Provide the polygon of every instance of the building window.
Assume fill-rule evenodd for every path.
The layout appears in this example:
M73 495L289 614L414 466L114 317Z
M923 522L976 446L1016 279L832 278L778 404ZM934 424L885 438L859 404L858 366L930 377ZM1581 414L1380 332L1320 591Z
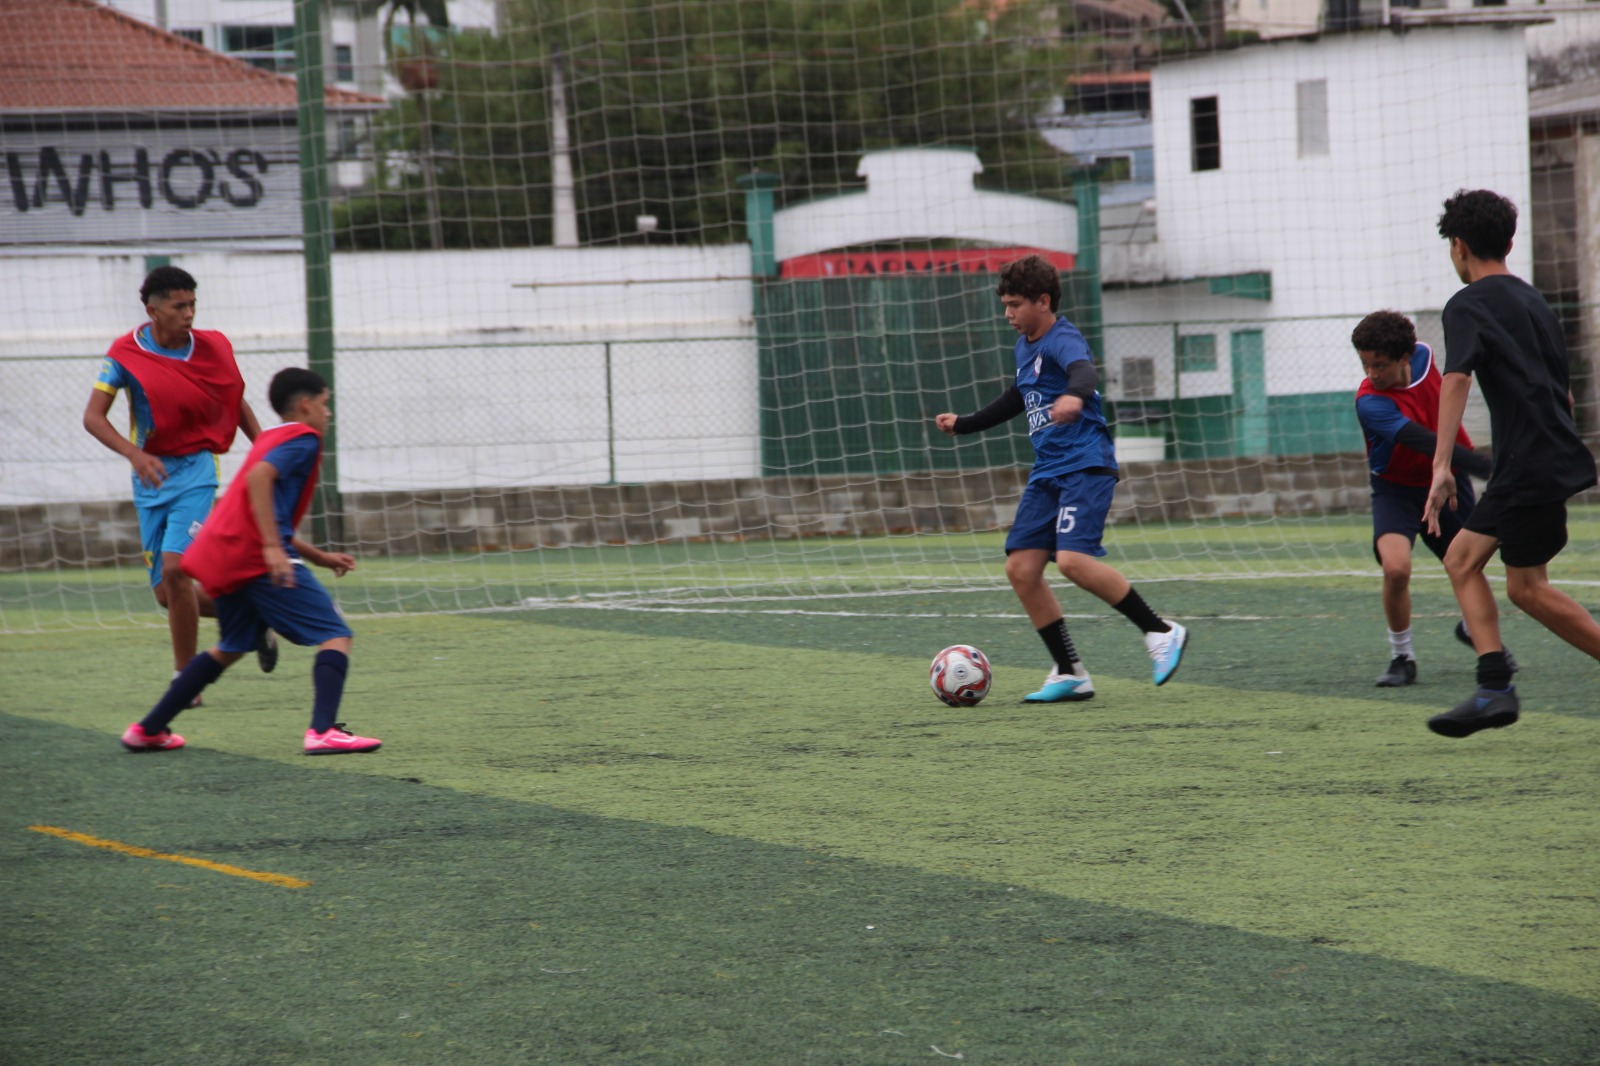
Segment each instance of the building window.
M1221 160L1220 130L1217 97L1191 98L1191 169L1196 172L1220 169Z
M197 28L193 29L174 29L170 31L176 36L190 41L197 44L204 44L203 30Z
M1119 155L1104 155L1095 157L1094 162L1099 182L1112 183L1127 182L1133 180L1133 161L1131 157Z
M1303 158L1329 155L1327 83L1324 79L1298 82L1296 86L1297 137L1298 157Z
M1211 334L1193 334L1179 336L1178 365L1179 372L1190 372L1213 371L1217 370L1216 337Z
M221 50L260 69L276 73L289 73L294 70L294 26L226 25L221 27Z
M353 57L353 48L349 45L335 45L334 49L335 67L335 81L349 83L355 82L355 75Z

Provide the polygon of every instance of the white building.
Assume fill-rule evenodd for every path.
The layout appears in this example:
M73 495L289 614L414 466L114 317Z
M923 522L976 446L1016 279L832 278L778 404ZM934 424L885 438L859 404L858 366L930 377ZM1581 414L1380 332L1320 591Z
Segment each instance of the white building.
M293 73L294 0L103 0L108 6L201 44L276 73ZM329 83L364 92L393 94L399 88L386 73L386 49L382 39L383 15L369 6L335 0L322 6ZM449 0L448 11L452 28L494 30L497 25L497 0ZM397 25L402 33L410 30L403 20Z
M1459 287L1435 227L1442 201L1459 188L1492 188L1525 207L1530 201L1527 69L1523 25L1436 25L1284 40L1165 63L1152 74L1152 121L1155 161L1154 242L1105 248L1107 369L1112 399L1145 401L1172 414L1178 439L1193 442L1186 455L1297 453L1360 448L1349 398L1360 377L1347 337L1360 316L1385 307L1412 313L1425 340L1440 341L1435 313ZM1532 277L1526 213L1509 265L1519 276Z

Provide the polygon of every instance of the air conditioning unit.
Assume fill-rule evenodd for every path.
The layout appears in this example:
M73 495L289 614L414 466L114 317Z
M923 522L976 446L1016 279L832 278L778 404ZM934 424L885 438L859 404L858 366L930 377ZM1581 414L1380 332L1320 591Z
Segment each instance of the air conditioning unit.
M1126 358L1121 362L1121 393L1123 399L1133 400L1155 398L1157 386L1155 359L1148 357Z

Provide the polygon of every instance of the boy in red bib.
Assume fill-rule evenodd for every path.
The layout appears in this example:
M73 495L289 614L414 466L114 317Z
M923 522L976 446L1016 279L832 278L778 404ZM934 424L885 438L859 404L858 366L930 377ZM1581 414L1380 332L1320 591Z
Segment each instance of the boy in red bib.
M1416 682L1417 664L1412 642L1410 585L1413 544L1419 533L1428 549L1442 560L1472 506L1475 497L1468 474L1486 478L1490 470L1489 458L1476 454L1465 431L1458 428L1451 446L1460 510L1447 516L1436 535L1424 528L1423 512L1432 478L1432 459L1437 433L1441 376L1431 347L1418 341L1412 321L1395 311L1376 311L1363 318L1350 336L1366 374L1356 394L1356 412L1367 444L1375 556L1383 571L1382 602L1388 629L1391 664L1376 680L1377 687L1401 687ZM1456 625L1456 638L1471 647L1471 639L1464 624Z
M126 728L121 744L133 751L175 750L185 741L169 729L171 721L230 666L255 647L256 633L265 624L295 645L319 647L313 669L314 705L303 743L306 755L376 751L382 741L352 734L335 721L349 665L352 634L327 593L306 565L306 561L332 570L337 578L354 569L356 562L349 554L323 551L298 537L294 530L309 508L320 470L322 434L329 422L329 390L319 374L291 367L276 374L268 391L274 410L286 421L260 433L234 481L181 560L184 571L198 581L214 602L222 634L217 646L192 658L147 716Z

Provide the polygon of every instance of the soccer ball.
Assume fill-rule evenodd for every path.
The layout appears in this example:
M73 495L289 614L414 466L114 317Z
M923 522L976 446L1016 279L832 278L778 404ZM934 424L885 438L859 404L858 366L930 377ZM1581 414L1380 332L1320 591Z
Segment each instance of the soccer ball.
M934 657L929 672L931 686L936 696L947 705L960 707L975 706L986 696L991 686L992 672L990 664L985 655L975 647L959 644L945 648Z

